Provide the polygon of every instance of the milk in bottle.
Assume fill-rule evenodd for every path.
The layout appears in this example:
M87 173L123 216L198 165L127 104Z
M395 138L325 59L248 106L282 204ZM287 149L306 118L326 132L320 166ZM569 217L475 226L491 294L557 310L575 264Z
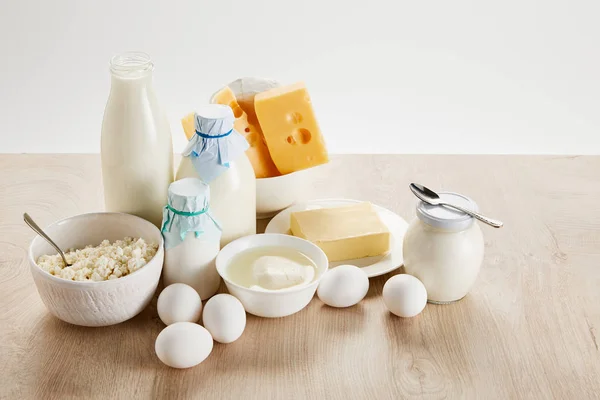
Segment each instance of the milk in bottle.
M199 178L210 185L212 215L222 228L221 247L240 237L256 233L256 180L253 168L245 153L248 145L244 137L233 129L234 117L231 107L215 104L209 104L195 111L195 134L190 140L185 150L176 175L177 180L189 177Z
M169 123L157 100L152 83L153 64L148 55L141 53L124 53L113 58L110 65L111 75L111 88L103 119L101 137L101 154L105 204L106 211L130 213L141 217L160 227L162 216L162 209L167 200L167 192L169 185L173 180L172 144Z

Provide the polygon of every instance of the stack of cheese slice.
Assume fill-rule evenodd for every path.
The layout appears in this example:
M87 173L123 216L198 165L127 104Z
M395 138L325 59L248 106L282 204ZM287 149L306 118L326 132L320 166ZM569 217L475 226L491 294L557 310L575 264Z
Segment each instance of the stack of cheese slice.
M293 235L310 241L320 247L325 253L330 261L339 261L380 255L389 252L391 235L388 228L381 220L377 212L370 203L364 202L348 206L293 212L291 216L291 231Z
M326 146L312 108L310 97L303 82L292 85L270 89L242 102L237 100L234 93L229 87L225 87L213 97L213 102L230 106L236 118L234 128L246 138L250 146L246 153L253 166L257 178L266 178L294 172L329 162ZM190 114L181 121L189 140L194 133L194 115Z
M262 132L259 124L250 122L247 114L238 103L234 94L229 87L226 87L214 96L215 103L231 106L235 118L234 129L245 137L251 147L245 152L252 165L257 178L262 178L276 176L280 175L272 160L264 140ZM189 141L195 133L194 118L194 113L191 113L182 119L182 124L185 134Z
M272 159L264 139L263 133L260 126L257 121L250 121L249 116L241 107L237 101L233 91L228 87L226 87L214 96L213 100L219 104L229 105L233 110L235 118L234 129L243 135L249 143L250 147L246 153L254 169L257 178L262 178L280 175Z

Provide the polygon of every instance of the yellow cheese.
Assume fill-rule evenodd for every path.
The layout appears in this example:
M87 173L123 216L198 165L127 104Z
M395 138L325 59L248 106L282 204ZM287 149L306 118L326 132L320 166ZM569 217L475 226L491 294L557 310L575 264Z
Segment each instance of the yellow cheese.
M195 133L195 123L194 118L195 114L194 113L190 113L181 120L181 123L184 130L184 132L188 140L190 140Z
M310 241L322 249L328 257L329 261L336 261L382 255L390 250L390 232L370 203L366 202L353 205L333 208L309 210L291 213L291 231L293 235Z
M286 174L328 162L328 155L322 135L314 115L309 95L303 83L298 83L293 85L276 88L257 94L254 101L255 110L267 145L272 158L279 172Z
M228 105L232 108L235 118L234 129L244 136L248 142L250 146L246 153L253 167L256 178L266 178L280 175L270 155L263 136L260 125L256 122L250 121L248 114L242 109L236 99L235 95L229 87L226 87L214 96L213 101L219 104Z

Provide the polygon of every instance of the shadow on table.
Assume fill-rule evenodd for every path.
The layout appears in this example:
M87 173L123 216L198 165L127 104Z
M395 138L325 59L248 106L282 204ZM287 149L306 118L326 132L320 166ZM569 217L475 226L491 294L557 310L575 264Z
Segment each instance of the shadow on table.
M389 279L393 276L398 274L405 273L403 265L401 267L393 271L386 274L375 277L369 279L369 290L366 295L364 299L368 299L376 297L381 296L383 291L383 287L387 281Z

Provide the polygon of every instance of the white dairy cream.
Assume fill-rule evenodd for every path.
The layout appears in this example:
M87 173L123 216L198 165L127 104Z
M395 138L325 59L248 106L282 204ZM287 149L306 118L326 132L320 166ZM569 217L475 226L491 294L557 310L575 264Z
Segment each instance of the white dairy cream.
M310 283L314 280L316 273L316 266L312 260L300 252L293 249L277 247L263 247L243 251L232 259L227 269L228 278L236 284L253 289L274 290L279 290Z
M255 261L252 268L254 278L258 285L266 289L274 290L286 288L310 282L314 279L315 271L314 266L302 264L287 258L278 256L262 256Z

